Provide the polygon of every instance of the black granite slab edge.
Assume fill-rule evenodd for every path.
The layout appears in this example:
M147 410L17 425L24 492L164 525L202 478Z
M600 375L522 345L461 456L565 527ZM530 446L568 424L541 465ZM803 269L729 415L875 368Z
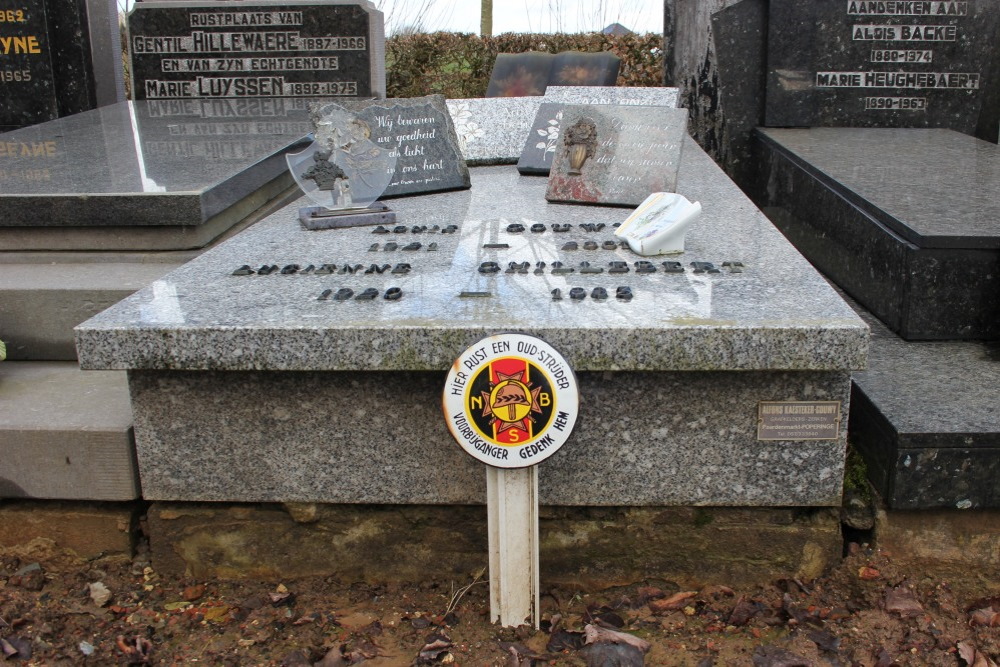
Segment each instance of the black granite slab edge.
M95 194L56 196L34 195L0 196L0 217L3 221L3 227L13 228L24 227L39 228L38 220L45 220L47 227L113 227L128 224L134 226L190 226L204 223L200 193L191 193Z
M295 140L285 147L205 190L201 196L201 223L221 213L237 202L248 196L263 186L286 173L288 169L285 154L302 150L313 142L310 136L304 136Z
M787 148L768 133L767 128L756 128L756 137L762 142L776 152L781 154L790 162L841 195L844 199L873 217L908 241L921 248L1000 248L1000 237L958 235L954 236L938 236L922 235L914 230L905 223L849 188L845 187L836 179Z
M890 422L875 405L857 383L852 381L848 430L848 441L851 447L861 455L867 467L868 480L883 499L892 499L895 476L896 453L899 449L895 430Z
M922 509L945 508L970 509L991 509L1000 507L1000 456L995 448L974 449L900 449L896 456L895 479L891 496L886 500L892 509Z
M801 161L792 160L786 151L775 150L773 142L758 141L754 148L762 179L756 186L755 199L773 223L813 264L890 328L908 340L1000 339L1000 273L995 269L1000 261L1000 251L921 249L904 239L801 166Z

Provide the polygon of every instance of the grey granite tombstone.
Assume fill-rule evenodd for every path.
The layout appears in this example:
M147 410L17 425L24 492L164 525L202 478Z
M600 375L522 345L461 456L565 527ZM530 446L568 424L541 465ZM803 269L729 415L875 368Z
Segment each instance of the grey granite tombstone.
M845 429L825 440L759 440L758 414L761 401L840 401L846 418L850 372L865 363L868 328L694 143L686 140L678 188L709 205L688 233L686 252L672 263L644 263L612 240L611 227L627 213L610 207L546 204L543 180L520 177L512 167L473 168L471 189L393 200L402 229L302 230L294 203L77 328L81 365L88 369L128 368L143 494L149 500L473 504L485 501L483 468L450 440L440 408L446 371L465 347L494 332L515 330L540 336L566 356L586 397L572 438L540 471L540 503L577 506L636 505L837 506L841 499Z
M1000 60L1000 0L904 2L773 0L769 8L768 67L766 126L940 127L992 138L1000 118Z
M593 203L628 206L638 206L651 192L674 192L687 122L686 110L655 107L618 107L595 105L566 107L561 120L561 129L551 167L546 198L550 201Z
M134 99L236 98L241 99L287 97L310 98L385 96L384 18L369 0L329 0L278 5L260 0L248 0L237 4L210 0L203 2L139 2L129 14L129 25L132 86Z
M523 174L548 175L558 140L564 108L569 104L599 105L654 106L676 107L677 88L653 88L581 86L577 87L549 86L526 140L517 164L519 172Z
M678 88L666 87L635 87L550 85L546 89L543 102L559 102L571 104L593 104L633 106L655 106L678 107Z
M364 104L358 115L372 130L371 140L381 146L393 148L396 155L396 173L383 195L387 197L466 188L470 187L468 167L463 157L448 108L442 94L418 98L394 98L381 103Z
M521 153L524 143L543 98L539 96L504 98L477 98L448 100L447 105L451 116L462 153L470 165L516 163Z

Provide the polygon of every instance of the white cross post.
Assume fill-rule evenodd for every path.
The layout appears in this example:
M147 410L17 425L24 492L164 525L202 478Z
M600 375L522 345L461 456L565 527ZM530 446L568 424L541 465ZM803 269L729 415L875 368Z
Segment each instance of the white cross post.
M487 496L490 586L490 620L505 626L533 625L537 630L539 623L538 478L537 466L512 469L491 467L487 467Z

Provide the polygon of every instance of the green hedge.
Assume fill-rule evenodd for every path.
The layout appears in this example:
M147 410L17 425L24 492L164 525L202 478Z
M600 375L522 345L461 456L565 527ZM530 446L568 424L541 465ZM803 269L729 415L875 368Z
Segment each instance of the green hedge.
M530 51L557 53L564 51L597 52L610 52L622 59L617 86L663 86L662 36L657 34L615 36L596 33L568 34L523 34L507 33L490 37L480 37L474 34L439 33L396 35L386 41L387 97L413 97L438 93L450 98L484 97L496 57L500 53L519 53Z

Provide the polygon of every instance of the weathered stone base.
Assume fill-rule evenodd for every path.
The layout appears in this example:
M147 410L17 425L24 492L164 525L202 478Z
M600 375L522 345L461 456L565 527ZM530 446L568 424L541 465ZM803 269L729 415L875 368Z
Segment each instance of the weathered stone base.
M974 587L980 592L1000 588L1000 511L977 511L934 510L930 511L879 511L876 516L875 536L878 547L889 555L898 566L911 569L929 577Z
M128 558L132 556L137 522L143 503L84 503L0 500L0 551L16 553L23 558L46 562L48 566L78 559L91 560L103 557L115 556Z
M278 505L250 505L156 503L149 509L148 526L153 566L160 573L200 577L284 579L312 575L333 575L346 581L401 582L469 576L487 566L486 507L479 506L294 505L285 509ZM570 585L592 590L650 580L664 580L690 587L714 582L735 585L762 583L781 575L813 578L839 560L842 546L838 514L830 510L701 508L558 508L541 510L540 547L542 585Z

